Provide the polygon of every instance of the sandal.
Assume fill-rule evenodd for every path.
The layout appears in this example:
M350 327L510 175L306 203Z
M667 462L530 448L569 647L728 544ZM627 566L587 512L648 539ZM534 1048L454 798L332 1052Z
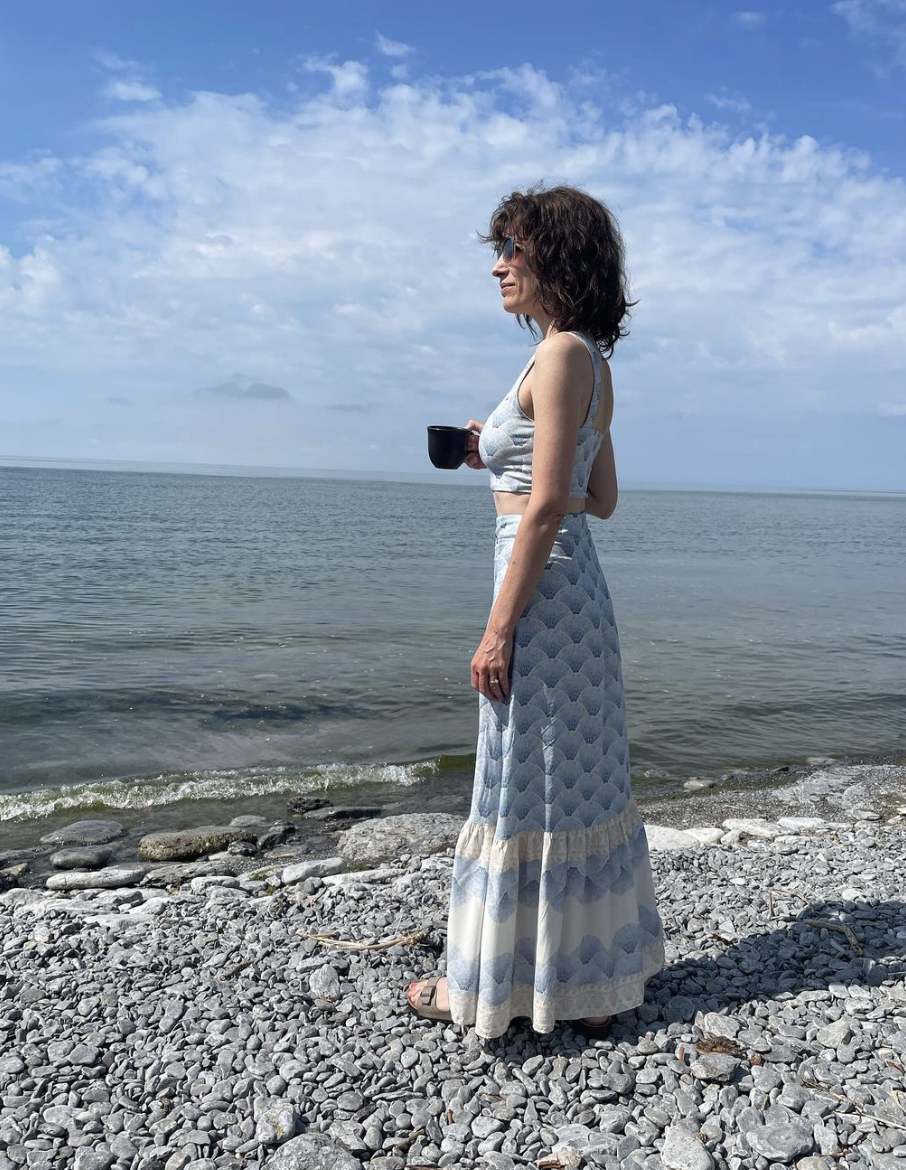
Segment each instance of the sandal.
M407 1005L412 1013L423 1018L448 1021L452 1021L452 1017L449 1011L442 1011L436 1007L437 988L440 980L445 976L435 976L425 980L424 985L418 994L418 1007L414 1006L406 995Z
M573 1030L593 1039L603 1039L609 1036L611 1028L613 1017L609 1016L603 1023L592 1023L587 1021L583 1018L573 1019L569 1021Z

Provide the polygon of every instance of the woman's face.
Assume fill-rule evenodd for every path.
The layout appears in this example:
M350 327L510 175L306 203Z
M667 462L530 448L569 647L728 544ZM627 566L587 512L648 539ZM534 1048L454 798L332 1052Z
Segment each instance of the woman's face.
M513 257L508 260L502 255L497 258L491 270L492 274L500 283L500 293L504 309L513 314L521 314L534 317L538 293L538 285L535 277L528 268L525 251L520 245L517 236L517 244Z

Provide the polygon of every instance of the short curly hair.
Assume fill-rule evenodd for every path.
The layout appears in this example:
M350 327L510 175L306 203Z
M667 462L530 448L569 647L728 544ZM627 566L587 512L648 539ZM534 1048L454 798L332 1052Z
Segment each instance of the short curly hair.
M560 331L577 330L593 338L607 357L611 356L618 340L630 332L622 324L637 301L626 301L625 247L614 215L604 204L578 187L563 185L547 188L540 182L524 192L515 191L501 200L491 217L488 233L477 233L481 242L501 246L506 236L515 236L525 249L527 264L538 281L541 303ZM531 317L516 314L521 328L526 323L535 337L535 324Z

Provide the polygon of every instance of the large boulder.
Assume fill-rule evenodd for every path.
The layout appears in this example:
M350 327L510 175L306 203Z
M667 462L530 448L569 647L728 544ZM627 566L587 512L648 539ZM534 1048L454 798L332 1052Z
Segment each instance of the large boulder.
M191 860L224 850L233 841L257 842L257 833L254 828L245 826L200 826L192 829L170 832L159 832L148 834L141 838L138 847L139 856L146 861L170 861Z
M338 850L350 867L370 868L394 859L403 853L421 855L441 852L455 845L463 824L463 818L449 814L402 814L364 821L349 828L339 837Z

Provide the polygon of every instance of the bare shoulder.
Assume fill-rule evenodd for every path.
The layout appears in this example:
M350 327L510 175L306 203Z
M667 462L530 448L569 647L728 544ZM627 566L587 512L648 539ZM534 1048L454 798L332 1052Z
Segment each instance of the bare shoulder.
M581 390L587 380L590 387L592 371L587 347L581 339L569 333L555 333L538 343L535 352L534 368L543 380L564 383Z
M567 361L572 362L588 353L587 348L581 339L570 333L555 333L539 342L535 350L536 358L542 358L551 364Z

